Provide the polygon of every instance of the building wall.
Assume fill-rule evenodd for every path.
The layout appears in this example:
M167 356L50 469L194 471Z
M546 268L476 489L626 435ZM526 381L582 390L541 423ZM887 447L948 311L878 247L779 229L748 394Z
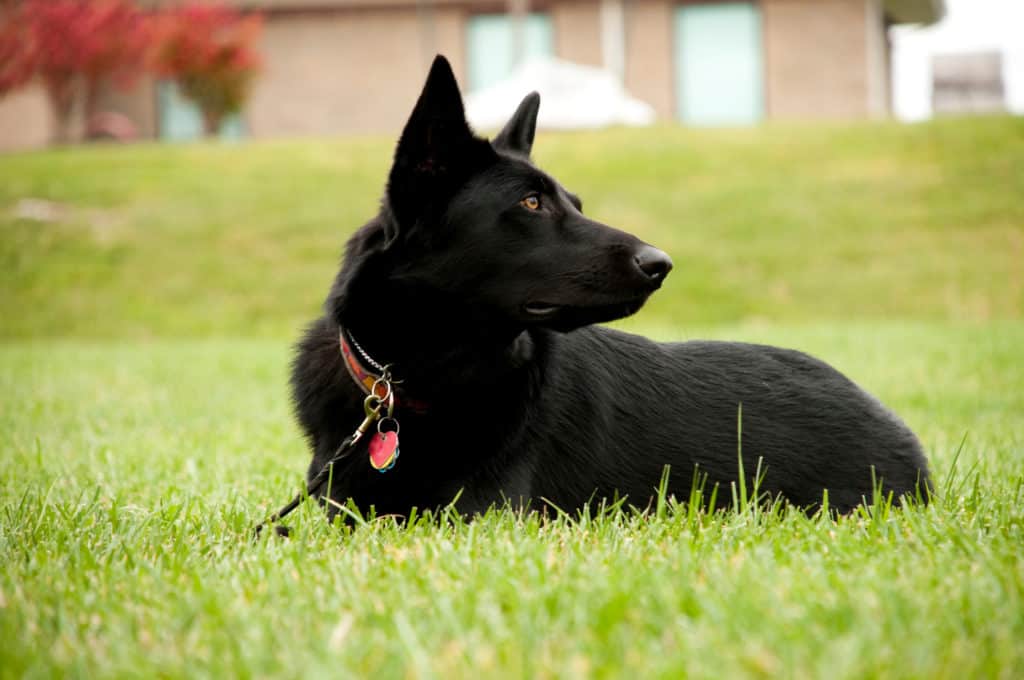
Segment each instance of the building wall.
M675 4L669 0L631 0L626 5L625 16L626 46L625 69L625 87L629 93L651 105L659 117L665 119L675 119L673 44L673 15Z
M763 27L765 115L771 119L857 118L888 115L889 48L880 0L752 0L761 7ZM675 119L674 14L678 5L720 0L626 0L626 87L631 93L652 105L661 119Z
M44 147L49 143L54 132L54 121L43 86L34 84L0 98L0 151L12 151ZM155 115L151 81L143 77L132 90L126 91L108 87L101 92L97 106L97 112L115 111L123 114L134 123L137 139L148 139L154 136ZM73 115L70 133L72 140L81 140L85 133L83 115L79 109Z
M458 8L433 8L429 16L407 8L377 8L319 12L274 13L265 22L261 48L266 66L256 83L246 113L246 123L252 137L399 131L407 118L435 53L441 52L447 55L458 77L464 80L464 16Z
M869 79L867 36L867 0L762 0L764 32L766 82L766 111L769 118L798 119L823 118L856 118L870 114L869 95L872 85ZM873 28L882 31L880 23Z
M261 46L265 65L244 115L250 134L255 137L399 131L409 113L434 54L446 53L460 81L466 82L466 18L474 11L502 11L505 0L442 0L434 4L402 5L394 0L367 1L358 7L342 2L311 3L307 0L263 0L267 14ZM888 50L879 0L757 0L763 17L766 117L775 119L854 118L887 113ZM678 5L691 0L625 0L625 86L630 93L652 105L661 119L675 120L674 13ZM530 7L551 13L557 56L580 63L602 66L600 0L531 0ZM0 150L44 146L51 132L50 114L41 89L30 88L0 99ZM152 83L146 81L133 94L112 94L107 102L136 121L141 137L155 136L158 122Z
M52 117L43 88L37 84L6 95L0 99L0 151L13 151L43 147L50 139L53 128Z
M599 0L580 0L582 1L557 3L549 8L555 35L555 51L558 58L577 63L596 66L602 66L602 50L600 40Z

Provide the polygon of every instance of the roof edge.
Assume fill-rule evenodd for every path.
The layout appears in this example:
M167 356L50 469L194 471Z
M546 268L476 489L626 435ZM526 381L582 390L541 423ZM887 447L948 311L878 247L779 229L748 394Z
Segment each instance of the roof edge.
M935 23L945 17L947 9L945 0L882 0L882 6L887 16L896 24L909 23L928 25Z

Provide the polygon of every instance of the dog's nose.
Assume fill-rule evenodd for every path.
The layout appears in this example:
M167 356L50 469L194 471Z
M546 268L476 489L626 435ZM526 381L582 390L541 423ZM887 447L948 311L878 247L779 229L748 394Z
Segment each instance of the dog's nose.
M648 277L655 281L661 280L669 273L673 266L671 258L664 252L649 245L644 245L634 254L634 260L639 269Z

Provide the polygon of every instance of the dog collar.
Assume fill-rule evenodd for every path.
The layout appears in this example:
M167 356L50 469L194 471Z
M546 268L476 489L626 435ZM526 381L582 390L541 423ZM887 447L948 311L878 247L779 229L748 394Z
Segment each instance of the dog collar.
M343 360L348 373L364 394L369 395L372 391L379 397L383 399L388 397L390 389L386 386L388 382L395 384L401 382L390 378L387 382L383 378L390 373L390 365L383 365L373 359L359 344L351 332L339 327L339 345ZM423 412L427 410L426 404L422 401L405 398L399 398L396 394L395 401L417 412ZM373 369L367 368L364 361Z

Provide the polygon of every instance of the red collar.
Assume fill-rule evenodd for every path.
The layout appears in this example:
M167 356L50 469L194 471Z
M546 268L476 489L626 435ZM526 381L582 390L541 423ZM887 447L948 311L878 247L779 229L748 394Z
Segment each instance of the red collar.
M378 373L374 373L365 367L360 357L373 364L375 369L382 372L388 368L375 362L344 329L339 328L339 341L340 349L347 371L363 393L369 395L372 389L380 398L386 398L388 389ZM416 412L421 413L427 411L427 404L422 401L400 397L396 392L395 401L396 405L404 405Z

